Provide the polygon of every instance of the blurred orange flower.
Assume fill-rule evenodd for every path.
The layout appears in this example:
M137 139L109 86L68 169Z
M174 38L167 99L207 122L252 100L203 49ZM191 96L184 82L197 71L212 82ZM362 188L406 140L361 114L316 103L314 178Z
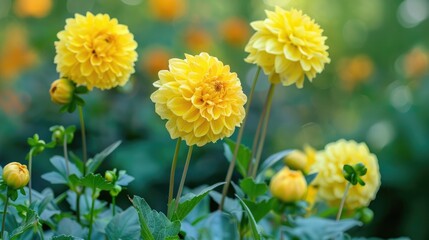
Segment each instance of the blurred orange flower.
M211 36L208 32L201 28L195 27L190 27L185 33L185 42L187 46L187 48L193 52L197 53L200 52L208 52L210 49L212 45L212 41Z
M370 78L374 71L374 65L372 61L368 56L364 55L360 55L350 58L346 58L341 60L338 65L338 72L339 76L343 83L343 87L347 90L352 90L361 83L366 82Z
M17 93L13 90L10 90L6 89L0 91L0 110L2 111L8 115L18 115L22 114L25 110L25 106L24 104Z
M405 56L404 63L404 68L405 74L407 78L420 78L426 74L428 72L429 68L429 56L428 52L424 49L419 47L415 47Z
M186 0L149 0L149 6L151 11L155 16L157 18L161 20L167 21L171 21L179 18L184 15L186 8L187 4Z
M18 16L25 17L31 17L42 18L46 16L50 11L52 7L52 0L16 0L15 3L15 12Z
M10 25L6 30L4 35L5 39L1 47L0 52L0 79L11 80L17 76L21 71L33 65L37 60L37 56L35 52L28 46L27 37L27 31L23 27L16 25Z
M141 64L142 70L146 72L152 76L157 76L158 72L161 70L167 70L168 68L168 62L171 57L170 53L165 49L160 47L155 48L151 49L145 53L142 54L142 60Z
M249 32L249 28L247 22L240 18L232 18L227 20L220 24L219 30L220 34L225 41L230 44L234 46L239 46L237 47L243 46L248 40L250 34Z

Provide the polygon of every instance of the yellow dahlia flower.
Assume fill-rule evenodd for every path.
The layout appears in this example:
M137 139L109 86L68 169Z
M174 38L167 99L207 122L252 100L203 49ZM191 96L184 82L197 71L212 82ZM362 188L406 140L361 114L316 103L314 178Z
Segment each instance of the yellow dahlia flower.
M186 59L170 59L169 64L169 70L163 70L159 72L159 80L154 83L154 87L159 88L151 95L151 99L155 104L155 111L163 119L167 119L166 127L173 139L180 137L184 139L188 145L193 145L202 146L209 142L215 142L219 139L231 136L235 128L241 124L245 115L244 105L247 99L242 90L241 84L236 73L231 73L229 65L223 65L223 63L216 58L211 56L206 53L202 53L198 55L193 56L186 54Z
M369 152L367 145L364 143L357 143L354 141L347 141L342 139L336 142L328 144L323 151L319 152L316 157L316 161L311 170L319 173L314 181L314 185L318 186L318 197L333 206L339 206L340 202L342 198L348 181L344 178L342 170L345 164L354 165L358 163L363 163L367 168L367 172L365 176L361 177L366 184L365 186L357 185L350 187L345 203L345 207L351 209L355 209L363 206L367 206L375 197L380 185L380 175L377 157L373 154Z
M100 14L94 15L88 12L85 17L79 14L75 14L75 18L67 19L65 29L57 34L59 40L55 44L57 54L54 61L57 65L57 70L61 76L70 79L80 85L84 85L90 90L94 87L102 89L109 89L118 86L122 86L128 81L130 74L134 73L134 63L137 59L137 54L135 50L137 45L129 31L127 26L118 23L117 19L111 18L106 14Z
M281 83L286 86L294 84L299 88L303 88L304 78L305 75L311 82L317 73L321 73L324 68L324 64L330 62L327 51L328 47L325 44L326 37L322 36L323 30L309 17L300 11L293 9L289 11L276 7L274 12L270 11L266 11L267 17L265 20L252 22L251 25L256 31L245 48L249 55L245 60L250 63L254 63L260 66L269 77L269 80L273 83Z

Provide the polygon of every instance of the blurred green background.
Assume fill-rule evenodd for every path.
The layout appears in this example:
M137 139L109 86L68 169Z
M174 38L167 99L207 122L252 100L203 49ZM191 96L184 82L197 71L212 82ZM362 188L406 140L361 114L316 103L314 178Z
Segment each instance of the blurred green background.
M168 190L168 178L175 142L170 139L163 122L154 112L154 105L149 99L158 70L166 68L168 59L172 57L183 58L183 54L205 51L220 59L238 73L247 94L249 85L256 68L242 60L247 56L243 49L251 33L249 22L265 18L264 10L277 5L287 8L296 7L315 19L325 31L332 61L312 83L306 82L304 88L299 90L294 87L277 87L263 156L289 148L302 148L305 143L321 150L328 143L343 138L366 142L373 153L378 156L382 178L382 185L375 200L369 205L375 212L374 222L355 232L355 236L397 237L409 236L413 239L429 239L429 229L423 226L429 222L429 193L426 182L429 171L429 50L429 2L425 0L360 0L356 1L326 0L262 1L258 0L214 1L180 0L0 0L0 162L2 166L11 161L24 161L27 150L26 139L36 133L46 140L50 139L49 127L57 124L79 126L77 114L59 113L59 106L51 103L48 91L51 83L59 77L54 64L56 33L64 28L66 18L73 17L74 13L107 13L129 27L139 45L139 59L135 66L136 72L125 87L103 92L96 90L86 96L85 116L90 156L118 140L123 140L122 144L103 166L103 170L115 168L124 169L136 179L127 190L129 195L137 194L145 198L156 209L165 210ZM190 187L224 181L228 164L223 155L222 142L196 149L194 154L186 184ZM250 146L268 86L267 77L260 77L243 142ZM49 185L38 176L52 169L48 160L54 154L62 154L59 148L35 157L34 176L36 189L41 190ZM81 154L80 133L70 148L77 154ZM122 194L121 206L128 206L126 194ZM181 148L181 161L184 160L186 149Z

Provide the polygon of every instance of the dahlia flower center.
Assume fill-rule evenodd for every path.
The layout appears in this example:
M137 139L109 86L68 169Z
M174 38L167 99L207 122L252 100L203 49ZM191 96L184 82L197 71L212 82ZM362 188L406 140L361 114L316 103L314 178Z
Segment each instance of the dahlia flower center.
M105 57L109 55L108 53L112 50L114 50L115 44L115 37L110 34L102 33L95 37L92 43L92 46L90 47L92 55L95 57Z

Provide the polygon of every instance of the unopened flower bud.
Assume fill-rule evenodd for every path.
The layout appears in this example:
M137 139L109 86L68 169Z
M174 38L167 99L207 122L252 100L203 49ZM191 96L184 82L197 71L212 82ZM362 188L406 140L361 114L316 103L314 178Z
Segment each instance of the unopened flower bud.
M50 92L51 98L52 101L57 104L64 105L69 103L72 101L73 95L75 88L74 84L69 80L64 78L62 78L55 81L51 84Z
M7 186L13 189L18 189L23 187L27 185L30 179L29 172L26 165L23 165L17 162L11 162L4 167L3 172L3 179Z
M361 209L360 209L358 213L359 219L359 220L365 224L369 224L373 219L374 215L374 212L369 208L365 207Z
M105 177L106 181L111 182L115 182L117 179L116 173L116 169L112 170L109 170L105 172Z
M285 164L291 168L293 169L300 170L304 170L307 164L307 157L302 151L296 150L294 151L293 151L284 158Z
M301 171L295 171L285 167L277 173L271 180L270 187L271 192L273 196L280 199L285 202L292 202L300 200L304 198L307 191L307 184L304 176Z
M112 197L116 197L122 190L122 187L119 185L115 185L111 191L110 189L110 194Z
M61 145L63 145L65 130L66 129L62 126L55 126L50 129L52 132L52 141L56 142L56 144Z

